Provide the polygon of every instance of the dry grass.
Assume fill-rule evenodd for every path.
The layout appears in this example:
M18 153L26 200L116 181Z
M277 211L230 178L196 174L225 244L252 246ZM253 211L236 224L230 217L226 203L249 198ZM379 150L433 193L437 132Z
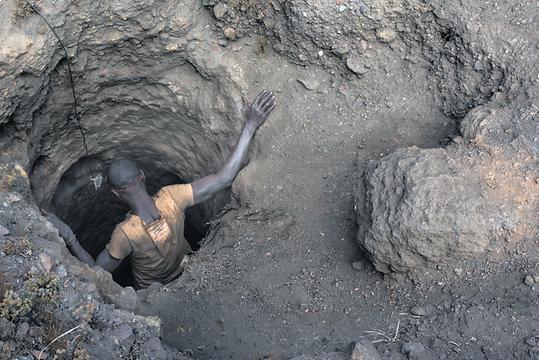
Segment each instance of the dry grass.
M16 255L25 257L32 255L33 248L32 244L28 239L24 238L20 238L5 242L2 248L2 252L9 256Z

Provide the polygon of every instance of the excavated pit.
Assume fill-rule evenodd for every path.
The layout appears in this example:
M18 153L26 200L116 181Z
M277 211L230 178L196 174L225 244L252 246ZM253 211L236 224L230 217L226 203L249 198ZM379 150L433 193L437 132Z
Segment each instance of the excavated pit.
M67 46L67 59L56 39L34 13L19 15L16 34L6 47L8 69L2 89L14 88L0 104L1 146L22 139L34 202L54 212L71 226L84 246L94 257L103 249L115 225L123 219L127 210L104 185L97 190L90 178L105 174L108 163L117 158L131 158L143 169L151 193L168 184L189 182L218 170L235 141L242 125L241 95L254 95L262 86L277 90L279 103L275 116L257 138L264 149L240 179L239 196L254 204L253 209L240 209L237 222L232 211L216 230L216 241L201 249L191 268L172 288L178 292L162 294L156 289L146 314L162 317L163 342L180 349L197 349L197 358L231 358L262 357L279 347L286 356L304 351L314 353L357 340L359 331L377 328L396 332L400 340L426 342L421 329L402 339L394 312L408 311L411 303L440 304L435 295L429 301L412 289L398 309L367 259L357 260L359 246L382 273L416 267L423 273L428 264L418 261L398 267L401 254L377 254L376 250L395 249L394 244L364 243L364 232L371 234L376 224L404 217L394 215L402 201L398 189L404 193L433 194L433 200L462 198L483 208L503 209L509 200L500 198L500 205L483 196L480 169L491 178L491 173L506 174L505 168L478 167L501 158L497 136L536 132L536 127L512 128L512 118L529 125L531 121L508 112L528 87L526 66L509 65L516 56L497 45L489 31L479 31L476 25L494 26L461 15L481 12L447 5L437 6L414 1L386 8L386 1L366 9L362 2L346 2L348 11L330 2L276 1L262 22L239 23L235 12L220 13L238 2L222 1L205 8L200 2L168 0L163 2L122 3L86 2L57 10L52 3L44 3L42 9ZM389 224L373 240L387 240L401 228L405 240L436 232L454 214L470 219L503 217L497 213L464 213L460 207L436 218L431 228L418 226L414 235L404 225L421 225L435 201L417 196L410 221ZM229 191L188 212L185 236L195 250L208 229L208 222L230 199ZM451 338L465 345L461 326L477 320L455 312L448 326L431 319L432 333L449 327ZM80 118L88 153L74 115L67 61L71 63ZM125 262L113 278L123 286L131 285L129 263ZM472 151L486 144L480 130L490 122L484 133L496 139L493 149ZM354 173L368 160L374 160L359 185ZM83 277L94 270L68 267L70 277ZM426 159L419 171L401 170L404 162L418 163ZM383 342L380 347L398 359L401 351ZM452 227L439 237L445 241L453 233L473 234ZM447 174L424 171L446 170L457 185L447 188ZM375 212L369 205L377 202L387 207L387 212ZM463 293L475 293L476 283L463 286ZM438 343L432 348L447 353L454 350ZM395 149L415 145L428 149L400 150L390 155ZM474 359L478 349L464 349L465 353ZM120 308L129 289L121 289ZM515 329L523 322L519 318L508 326ZM405 183L415 179L427 189ZM442 269L437 253L431 262ZM484 312L499 311L497 302ZM403 318L403 330L414 325ZM427 249L441 249L440 240ZM239 37L231 40L230 25ZM432 192L433 179L442 179ZM479 299L479 307L492 301ZM107 302L114 302L100 289ZM513 343L524 343L513 335Z
M107 162L96 157L92 158L83 158L71 166L63 175L55 191L51 204L50 210L56 214L72 228L81 244L94 258L105 248L116 225L124 219L129 209L114 196L105 183L97 189L91 178L106 173ZM185 237L194 250L198 249L199 243L204 237L209 227L209 221L226 201L229 196L225 193L212 201L189 208L186 213ZM155 166L150 156L134 159L147 176L146 181L148 192L153 196L162 186L187 182L172 172ZM112 274L115 281L124 286L132 286L133 282L129 259L125 259L119 268Z

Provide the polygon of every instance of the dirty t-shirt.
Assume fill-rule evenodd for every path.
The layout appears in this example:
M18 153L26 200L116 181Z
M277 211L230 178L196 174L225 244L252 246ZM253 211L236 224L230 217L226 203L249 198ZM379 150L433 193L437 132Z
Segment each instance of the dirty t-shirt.
M156 206L159 211L161 218L149 224L144 224L140 217L129 213L127 218L116 227L106 248L111 256L117 259L123 259L130 255L135 284L136 288L146 288L153 282L167 283L178 277L182 269L180 264L185 254L191 250L190 246L184 238L184 231L185 209L194 204L192 188L190 184L181 184L163 187L154 198Z

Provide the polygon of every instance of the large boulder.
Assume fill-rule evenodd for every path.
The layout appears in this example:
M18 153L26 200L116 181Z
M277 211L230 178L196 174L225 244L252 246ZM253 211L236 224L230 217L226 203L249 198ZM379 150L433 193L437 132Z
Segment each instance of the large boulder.
M503 253L525 236L535 232L538 218L539 176L536 146L538 139L537 134L529 129L529 113L523 111L520 118L506 116L514 113L483 108L472 112L462 123L461 128L465 138L445 149L420 149L414 147L400 150L378 161L371 161L364 170L355 197L359 225L358 242L378 270L384 273L399 272L405 273L446 264L454 264L481 253ZM491 136L501 131L506 137ZM507 141L507 134L511 137L512 141Z

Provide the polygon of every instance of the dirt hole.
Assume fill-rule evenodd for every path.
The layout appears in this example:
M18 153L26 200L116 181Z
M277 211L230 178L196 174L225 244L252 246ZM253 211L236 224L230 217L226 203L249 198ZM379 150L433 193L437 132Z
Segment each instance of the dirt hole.
M50 206L51 210L72 228L82 246L95 258L105 248L116 225L124 219L129 210L110 190L105 181L97 190L91 178L100 175L105 176L108 165L111 159L104 159L101 155L90 157L85 157L76 162L63 174L59 183L54 192ZM212 201L189 208L186 213L185 236L193 250L198 250L200 243L209 229L209 221L216 214L218 210L228 199L228 194L222 194L216 201ZM161 168L150 158L139 157L134 159L145 174L147 187L150 195L154 195L164 186L181 183L187 183L190 179L183 179L168 169ZM129 258L126 258L113 274L114 280L122 286L133 286L133 280ZM43 162L37 162L38 167Z

